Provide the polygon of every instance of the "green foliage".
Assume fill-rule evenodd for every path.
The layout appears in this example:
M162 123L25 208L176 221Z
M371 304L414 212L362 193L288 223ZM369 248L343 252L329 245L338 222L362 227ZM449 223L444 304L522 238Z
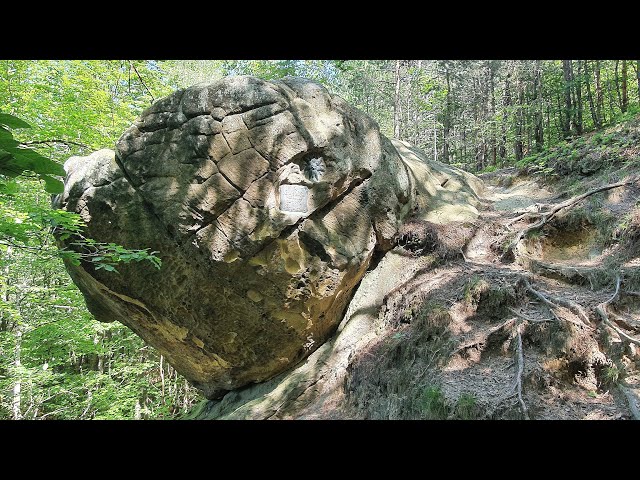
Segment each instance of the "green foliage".
M59 179L52 177L52 175L64 176L65 172L60 164L47 158L33 150L24 146L14 139L10 129L17 128L32 128L29 124L15 116L0 112L0 193L11 194L16 190L15 182L7 182L7 178L15 178L27 172L34 172L45 184L45 190L50 193L62 193L63 185Z
M479 418L480 412L476 398L472 394L466 393L462 393L458 399L454 407L453 412L455 418L463 420L471 420Z
M444 395L440 388L432 385L425 388L422 398L423 409L425 418L428 420L443 420L447 418L449 411L449 409L446 403Z
M447 401L440 387L433 385L429 385L424 390L421 401L423 408L423 415L426 420L443 420L447 419L460 420L472 420L480 418L481 412L475 396L469 393L463 392L457 400L452 405Z
M612 364L613 365L608 365L604 367L601 378L604 385L605 386L609 387L615 384L622 379L622 371L617 366Z
M198 399L198 393L132 331L120 324L101 324L91 317L79 292L64 269L62 259L72 263L89 262L96 268L117 273L117 264L144 261L156 268L161 268L161 260L150 249L128 249L115 243L97 242L83 235L84 225L80 216L50 207L50 193L60 192L63 161L69 156L112 145L120 134L152 99L171 91L155 62L122 61L0 61L0 165L0 418L56 419L87 418L171 418L182 413ZM66 249L57 249L53 234L66 243ZM16 385L21 385L21 393L17 400L13 392Z

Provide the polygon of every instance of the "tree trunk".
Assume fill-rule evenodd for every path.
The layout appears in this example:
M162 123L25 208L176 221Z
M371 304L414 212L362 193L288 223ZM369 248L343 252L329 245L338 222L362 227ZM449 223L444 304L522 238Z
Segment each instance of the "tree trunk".
M578 59L578 73L577 77L572 77L575 86L576 104L575 113L576 111L576 117L575 121L576 133L580 136L583 132L583 113L582 90L582 62Z
M564 93L564 114L562 127L564 137L567 138L571 136L572 132L572 112L571 89L571 81L572 73L571 60L563 60Z
M560 93L556 91L556 110L558 113L558 115L554 115L554 122L556 131L558 134L558 139L563 140L562 127L564 121L563 118L562 101L560 97Z
M619 70L619 60L615 60L615 84L618 102L618 104L621 110L622 110L622 100L620 86L620 81L618 72Z
M13 389L12 414L12 420L18 420L22 418L21 409L21 375L20 371L21 363L21 352L22 332L18 329L16 333L14 353L14 364L16 371L16 378Z
M607 81L607 90L608 94L609 104L610 116L609 114L610 121L612 121L615 115L615 103L612 90L611 80L609 78Z
M447 89L445 100L445 111L443 117L443 163L449 163L449 136L451 121L451 86L450 69L448 65L445 68L446 89Z
M622 60L622 75L621 82L622 98L621 109L622 113L626 113L628 108L628 69L627 60Z
M542 152L544 145L543 114L542 82L541 77L542 69L540 60L536 60L534 68L535 69L534 74L533 97L534 103L534 126L535 148L535 152Z
M524 148L523 141L524 115L524 88L520 71L517 75L517 84L518 104L516 112L516 134L514 148L514 153L517 161L521 160L524 156L523 149Z
M399 140L400 138L400 86L400 69L401 61L396 59L395 64L395 77L394 100L394 137Z
M591 116L593 122L594 128L599 128L598 124L598 120L593 100L591 89L591 85L590 76L588 68L588 62L589 61L585 60L584 65L584 76L586 84L587 94Z
M500 148L500 157L503 162L506 160L507 130L507 125L510 114L510 110L512 102L511 99L510 78L511 78L510 66L508 66L508 70L505 79L503 102L502 129L502 136Z
M495 73L494 69L496 64L493 61L489 61L488 66L488 72L489 76L488 80L489 96L489 101L490 129L491 129L490 136L490 165L496 165L497 149L495 119L495 78L494 80Z
M602 89L601 80L600 61L596 59L594 71L594 76L596 96L596 109L597 119L596 128L601 129L604 122L603 121L603 93Z
M437 130L435 122L434 121L433 136L433 142L434 160L438 161L437 160Z

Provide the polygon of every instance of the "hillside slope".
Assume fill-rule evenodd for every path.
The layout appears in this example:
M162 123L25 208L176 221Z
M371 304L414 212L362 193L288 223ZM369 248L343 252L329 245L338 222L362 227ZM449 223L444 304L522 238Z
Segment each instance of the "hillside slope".
M499 419L504 418L553 419L638 419L640 404L640 210L639 157L640 121L636 119L605 132L585 136L543 155L526 159L518 168L483 174L487 187L478 220L455 222L445 226L419 219L407 224L398 236L395 247L365 275L334 338L292 372L227 395L221 401L205 402L189 416L195 418Z

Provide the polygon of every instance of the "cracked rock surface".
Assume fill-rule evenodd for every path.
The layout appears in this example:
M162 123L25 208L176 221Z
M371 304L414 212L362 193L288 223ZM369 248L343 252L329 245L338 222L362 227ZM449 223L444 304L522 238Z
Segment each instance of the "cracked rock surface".
M289 369L322 345L337 327L374 254L389 250L404 219L415 215L436 222L441 218L474 218L481 182L470 174L425 159L421 152L407 144L386 139L373 120L315 82L289 77L274 82L241 75L177 91L153 104L119 139L114 149L68 159L64 193L56 199L58 207L81 214L87 225L86 235L95 240L160 251L163 264L160 270L139 263L119 266L119 274L94 269L89 263L66 266L85 298L89 309L99 321L121 321L166 356L167 360L210 399L250 383L263 381Z

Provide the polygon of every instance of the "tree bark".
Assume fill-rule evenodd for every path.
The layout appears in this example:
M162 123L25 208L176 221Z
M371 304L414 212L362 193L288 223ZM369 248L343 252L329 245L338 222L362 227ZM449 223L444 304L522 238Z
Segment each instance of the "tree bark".
M585 60L584 65L584 75L586 86L587 92L587 96L592 120L595 128L599 128L598 124L598 120L594 104L593 97L591 89L591 85L590 76L588 68L588 60Z
M395 77L394 98L394 137L399 140L400 138L400 85L400 71L401 61L396 59L395 64L395 69L394 73Z
M445 100L445 109L443 117L443 163L449 163L449 136L451 121L451 88L450 67L445 64L446 95Z
M503 163L506 159L507 131L507 125L510 114L511 101L510 80L511 73L508 69L505 79L503 102L503 110L501 130L502 136L500 145L499 150L499 155Z
M622 100L620 86L620 80L618 72L619 72L619 60L615 60L615 84L617 97L618 101L618 105L622 111Z
M542 88L541 71L541 60L536 60L534 67L533 102L534 100L534 126L535 148L535 152L542 152L544 145L543 114Z
M521 160L524 157L523 148L524 110L524 87L520 72L517 71L516 87L518 98L518 104L516 112L515 138L514 149L514 153L517 161Z
M581 60L577 60L578 69L578 73L577 77L574 77L572 72L572 79L575 86L576 105L574 109L576 113L575 126L577 135L581 135L583 132L583 113L582 90L582 64Z
M603 123L603 93L602 89L601 80L600 61L596 59L594 71L594 76L596 96L596 107L597 121L596 128L598 129L602 128Z
M491 131L490 136L490 148L491 158L490 165L496 165L497 153L496 131L495 122L495 73L496 63L493 61L488 61L488 77L489 84L488 86L490 95L489 98L489 103L490 127Z
M13 389L12 414L12 420L18 420L22 418L21 409L21 375L20 371L21 363L21 352L22 332L17 329L15 337L14 360L14 364L16 371L16 378Z
M435 123L434 121L433 136L433 142L434 160L438 161L437 160L437 128Z
M622 113L626 113L628 108L628 69L627 60L622 60L621 89L622 96L621 109Z
M612 122L615 115L615 102L612 91L611 79L607 79L607 88L609 103L609 109L610 113L609 118Z
M571 81L572 73L571 60L563 60L564 93L564 114L562 126L563 130L563 134L565 138L570 137L572 133L572 111L571 88Z

